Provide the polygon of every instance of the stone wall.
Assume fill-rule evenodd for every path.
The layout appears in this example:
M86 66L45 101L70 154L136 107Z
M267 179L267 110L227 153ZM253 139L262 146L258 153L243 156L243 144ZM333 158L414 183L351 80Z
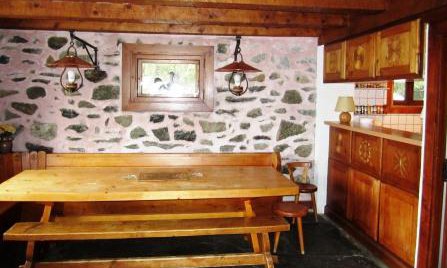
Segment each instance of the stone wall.
M281 151L282 159L313 159L315 116L315 81L317 40L313 38L276 38L242 37L242 50L245 61L264 71L251 76L249 92L239 98L228 92L224 73L214 73L214 111L209 113L150 113L122 112L120 97L121 63L121 43L201 45L215 46L215 69L232 61L235 42L233 37L151 35L77 32L78 36L99 47L99 63L105 74L94 77L87 71L84 87L74 96L65 96L59 84L60 69L47 68L45 64L63 56L68 46L68 32L0 30L0 121L5 121L21 127L13 145L15 151L42 149L57 152L237 152ZM84 49L78 48L78 54L85 55Z

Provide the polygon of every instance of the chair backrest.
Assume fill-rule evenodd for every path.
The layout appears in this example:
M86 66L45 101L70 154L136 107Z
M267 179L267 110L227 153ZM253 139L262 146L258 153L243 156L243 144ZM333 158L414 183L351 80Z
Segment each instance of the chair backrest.
M309 170L312 166L312 163L307 161L305 162L289 162L287 165L288 170L291 181L295 181L293 174L296 169L298 168L302 168L303 171L302 172L301 177L305 179L304 183L309 183Z

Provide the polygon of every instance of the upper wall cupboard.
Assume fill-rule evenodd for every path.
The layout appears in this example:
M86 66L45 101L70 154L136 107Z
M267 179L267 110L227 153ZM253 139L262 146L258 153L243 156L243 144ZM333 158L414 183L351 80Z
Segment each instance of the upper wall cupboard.
M386 29L378 32L337 43L332 44L325 47L324 60L324 82L334 82L365 81L389 79L399 79L418 78L422 77L421 59L422 59L422 40L421 24L420 20L415 20Z

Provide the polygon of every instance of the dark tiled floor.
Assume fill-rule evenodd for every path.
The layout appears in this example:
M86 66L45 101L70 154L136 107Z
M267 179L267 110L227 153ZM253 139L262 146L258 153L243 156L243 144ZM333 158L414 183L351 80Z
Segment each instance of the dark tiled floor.
M249 244L240 236L221 236L217 237L194 237L170 239L126 240L116 241L76 242L51 243L42 259L48 260L92 258L96 257L105 258L136 257L166 255L179 255L217 253L244 252L249 251ZM353 267L370 268L384 267L377 263L364 251L359 248L328 220L321 218L319 224L313 223L312 218L305 218L303 223L306 251L304 256L298 254L298 247L296 243L296 229L295 225L290 233L282 233L278 250L279 265L274 266L280 268L290 268L294 267L301 268L349 268ZM0 267L15 267L23 262L24 244L14 243L3 244Z

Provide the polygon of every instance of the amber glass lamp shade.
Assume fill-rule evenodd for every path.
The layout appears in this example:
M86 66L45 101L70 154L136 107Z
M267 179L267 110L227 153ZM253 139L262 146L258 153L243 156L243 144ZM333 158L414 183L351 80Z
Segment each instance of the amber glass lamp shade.
M354 112L355 110L355 106L353 97L349 96L340 96L338 98L336 106L335 111L340 112L339 119L341 124L350 124L351 118L350 112Z

